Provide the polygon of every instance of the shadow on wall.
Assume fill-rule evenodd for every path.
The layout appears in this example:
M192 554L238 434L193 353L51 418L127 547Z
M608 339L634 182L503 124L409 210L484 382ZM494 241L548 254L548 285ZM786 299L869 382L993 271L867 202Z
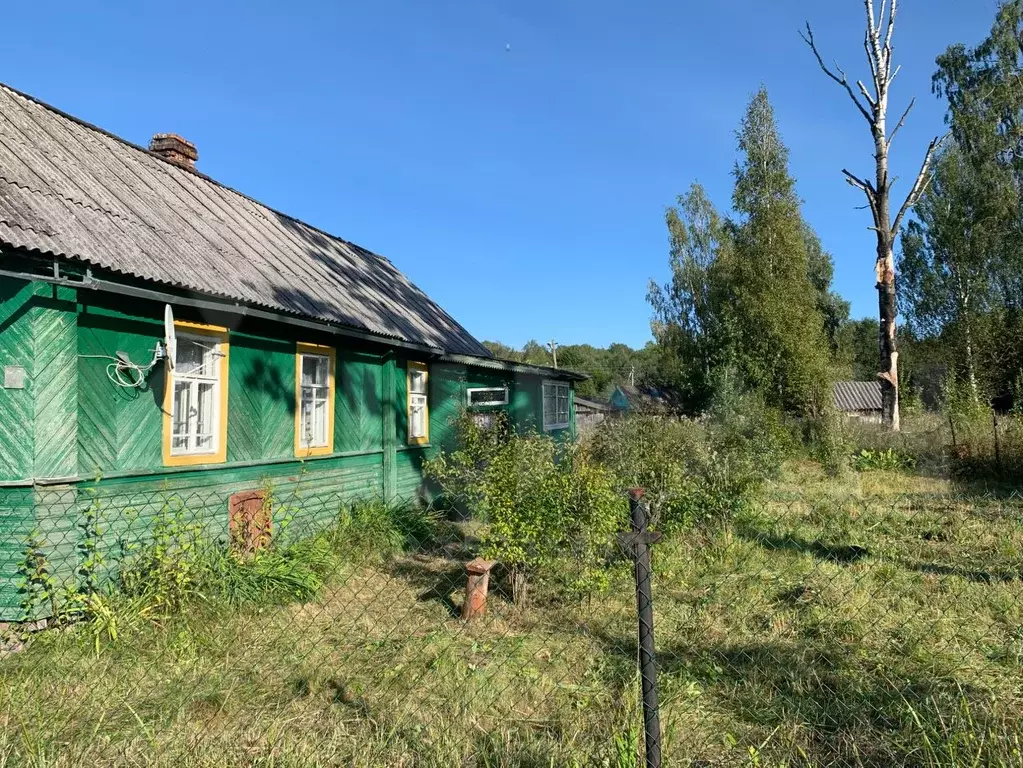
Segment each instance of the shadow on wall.
M284 404L290 414L294 415L296 408L296 396L293 378L284 376L278 368L266 364L262 359L256 358L251 363L243 378L244 384L248 391L264 393L273 400Z

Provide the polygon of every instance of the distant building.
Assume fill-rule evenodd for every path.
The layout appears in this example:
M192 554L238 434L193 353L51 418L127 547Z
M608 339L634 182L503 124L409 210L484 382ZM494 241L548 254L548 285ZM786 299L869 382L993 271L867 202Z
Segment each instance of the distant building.
M618 414L635 413L661 415L676 415L682 412L680 399L677 394L667 389L650 386L618 385L610 397L610 403L612 411Z
M836 409L850 417L872 423L880 423L882 419L882 390L880 381L844 381L833 383L833 402Z
M605 420L612 409L608 403L595 400L588 400L575 396L575 415L576 427L580 436L590 433L601 423Z

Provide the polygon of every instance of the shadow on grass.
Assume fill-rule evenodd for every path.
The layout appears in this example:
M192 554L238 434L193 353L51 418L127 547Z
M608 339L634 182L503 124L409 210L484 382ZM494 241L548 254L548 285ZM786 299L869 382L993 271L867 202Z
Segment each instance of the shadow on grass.
M945 577L958 577L977 583L1010 583L1023 577L1023 572L1016 568L994 569L973 569L936 563L923 562L881 555L874 556L869 549L856 545L829 543L818 540L810 540L790 533L782 534L767 533L749 525L738 525L737 530L740 536L769 550L792 552L811 555L822 561L840 564L852 564L869 557L879 562L889 562L910 571Z
M696 683L711 703L711 709L723 708L750 728L733 733L740 746L756 746L766 759L785 761L799 754L813 765L891 766L915 764L924 737L922 729L932 730L949 713L954 713L966 696L981 710L986 697L980 691L930 679L921 668L920 674L855 663L855 649L829 644L818 645L801 641L787 642L672 643L657 649L662 690L674 681L686 685ZM635 664L635 645L623 637L617 638L593 634L604 642L607 651ZM697 752L715 745L692 743L687 749ZM773 736L761 744L765 732Z
M940 576L948 576L959 577L973 582L989 584L994 583L1010 583L1023 577L1020 571L1011 569L1001 571L995 570L976 570L934 563L903 561L898 561L900 566L913 571Z
M408 583L416 590L421 590L416 598L419 602L438 601L454 619L460 616L461 608L452 598L451 594L464 589L466 578L465 568L461 564L445 561L414 558L395 561L391 566L392 574Z
M770 550L779 550L811 555L821 560L841 564L853 563L871 555L867 548L856 545L829 543L818 540L810 540L790 533L782 534L767 533L747 524L737 525L737 531L740 536Z

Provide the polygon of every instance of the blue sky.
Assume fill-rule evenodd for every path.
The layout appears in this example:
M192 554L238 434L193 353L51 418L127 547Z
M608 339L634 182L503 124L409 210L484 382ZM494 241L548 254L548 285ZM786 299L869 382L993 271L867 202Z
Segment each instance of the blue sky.
M721 0L715 3L548 0L443 0L168 2L108 0L98 9L79 2L16 3L6 6L0 80L139 144L156 132L179 132L198 144L201 170L252 197L387 256L477 336L519 345L530 338L605 345L615 340L639 346L649 338L648 280L668 278L663 208L698 179L722 207L729 206L735 128L751 93L762 83L770 90L808 218L836 259L835 288L852 302L854 316L874 314L873 240L859 192L843 184L840 168L870 173L872 148L865 123L839 88L825 78L796 34L806 19L813 23L820 48L856 77L866 77L861 0ZM996 0L903 0L895 56L904 66L894 89L893 113L916 95L918 105L892 151L897 194L905 194L929 138L942 130L942 107L929 92L935 57L952 42L982 39L993 19Z

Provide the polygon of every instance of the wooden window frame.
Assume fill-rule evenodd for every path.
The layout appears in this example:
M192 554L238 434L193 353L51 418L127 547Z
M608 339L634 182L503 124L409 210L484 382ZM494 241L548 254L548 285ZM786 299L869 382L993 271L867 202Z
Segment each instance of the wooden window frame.
M196 336L208 338L219 347L218 375L219 397L217 404L218 410L216 422L216 449L210 453L172 453L173 432L174 384L174 373L170 365L165 365L164 380L163 431L162 450L164 466L170 467L225 463L227 454L227 436L230 346L228 329L224 327L175 320L175 331L179 329L187 336Z
M475 387L466 389L466 404L468 408L479 408L494 407L508 405L510 398L509 386L482 387ZM503 392L503 398L498 401L491 401L483 403L472 403L472 394L476 392L497 391L499 390Z
M567 382L555 380L543 380L541 390L541 408L543 424L543 428L545 432L567 429L571 427L571 385ZM555 400L555 418L557 415L557 400L559 396L556 389L563 388L567 389L567 404L566 419L564 422L556 421L552 423L548 423L547 418L547 410L545 404L548 388L554 388L555 392L554 396Z
M424 445L429 443L430 422L429 389L429 369L426 363L409 361L407 365L406 386L407 414L407 441L409 445ZM424 414L424 435L417 437L412 436L412 414L413 406L412 375L414 371L421 371L423 375L425 393Z
M333 347L299 342L296 346L295 365L295 417L294 448L296 457L303 458L327 455L334 453L334 433L336 382L336 351ZM328 358L328 388L327 441L325 446L306 447L301 445L301 409L302 387L302 360L305 355Z

